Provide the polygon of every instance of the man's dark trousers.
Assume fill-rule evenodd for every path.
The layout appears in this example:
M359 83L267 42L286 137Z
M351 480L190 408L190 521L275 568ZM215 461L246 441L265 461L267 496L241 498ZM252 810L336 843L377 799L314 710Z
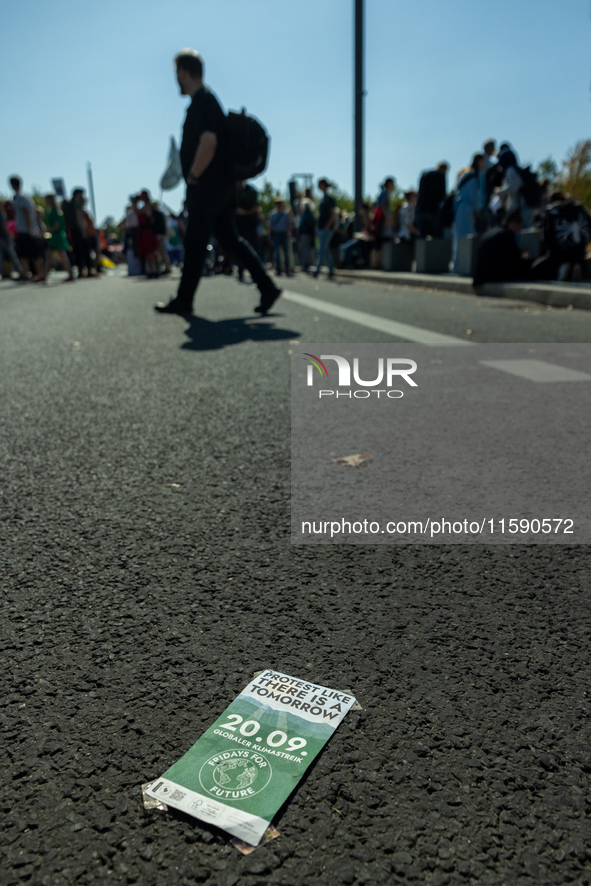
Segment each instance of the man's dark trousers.
M187 186L187 198L188 220L184 243L185 253L182 275L176 298L178 307L189 312L192 308L193 298L201 278L208 245L212 236L246 268L262 294L266 295L275 290L275 285L267 274L255 251L237 232L235 218L235 184L231 181L222 185L211 183L199 183Z
M239 236L248 242L258 256L258 229L259 221L258 214L236 215L236 225ZM238 274L240 281L243 278L244 266L241 262L238 262Z

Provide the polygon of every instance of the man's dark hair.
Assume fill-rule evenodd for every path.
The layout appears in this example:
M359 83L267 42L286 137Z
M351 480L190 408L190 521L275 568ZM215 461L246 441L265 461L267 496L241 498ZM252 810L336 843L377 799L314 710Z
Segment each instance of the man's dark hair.
M22 182L19 176L15 175L11 176L9 181L12 187L14 182L17 184L17 188L18 190L22 186Z
M515 223L523 224L523 217L520 209L516 209L507 214L505 221L505 225L508 226Z
M194 50L186 49L178 53L174 60L176 67L185 70L192 76L196 78L203 78L204 61L198 52Z
M73 197L77 194L84 194L84 190L85 189L78 187L72 190L72 197Z

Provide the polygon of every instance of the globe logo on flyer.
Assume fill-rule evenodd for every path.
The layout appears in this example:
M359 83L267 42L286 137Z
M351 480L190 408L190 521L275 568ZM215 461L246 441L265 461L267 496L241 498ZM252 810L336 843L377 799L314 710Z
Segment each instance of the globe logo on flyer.
M233 750L219 753L208 759L200 769L199 780L202 787L208 794L224 801L239 800L244 799L259 793L267 786L271 778L272 770L269 762L261 755L255 752L247 750Z

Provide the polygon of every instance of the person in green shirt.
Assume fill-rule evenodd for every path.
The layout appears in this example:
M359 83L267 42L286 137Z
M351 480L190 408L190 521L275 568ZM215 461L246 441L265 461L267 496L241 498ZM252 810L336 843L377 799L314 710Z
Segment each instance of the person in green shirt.
M45 225L50 236L47 241L47 253L44 277L46 279L51 268L52 258L53 252L58 252L63 266L68 273L68 281L72 281L75 279L70 261L68 256L69 244L67 236L64 218L62 211L58 208L54 194L47 194L45 198L46 209L45 214Z

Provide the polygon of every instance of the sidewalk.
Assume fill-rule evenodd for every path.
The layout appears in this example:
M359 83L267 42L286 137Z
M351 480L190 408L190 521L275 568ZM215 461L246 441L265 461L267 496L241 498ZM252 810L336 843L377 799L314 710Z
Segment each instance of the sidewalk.
M556 281L547 283L533 281L521 283L487 284L479 290L478 295L519 300L531 301L554 307L571 307L583 310L591 310L591 281L564 283ZM472 287L472 278L450 274L420 274L412 272L390 272L374 270L336 270L338 276L380 283L396 284L403 286L415 286L472 295L476 294Z

